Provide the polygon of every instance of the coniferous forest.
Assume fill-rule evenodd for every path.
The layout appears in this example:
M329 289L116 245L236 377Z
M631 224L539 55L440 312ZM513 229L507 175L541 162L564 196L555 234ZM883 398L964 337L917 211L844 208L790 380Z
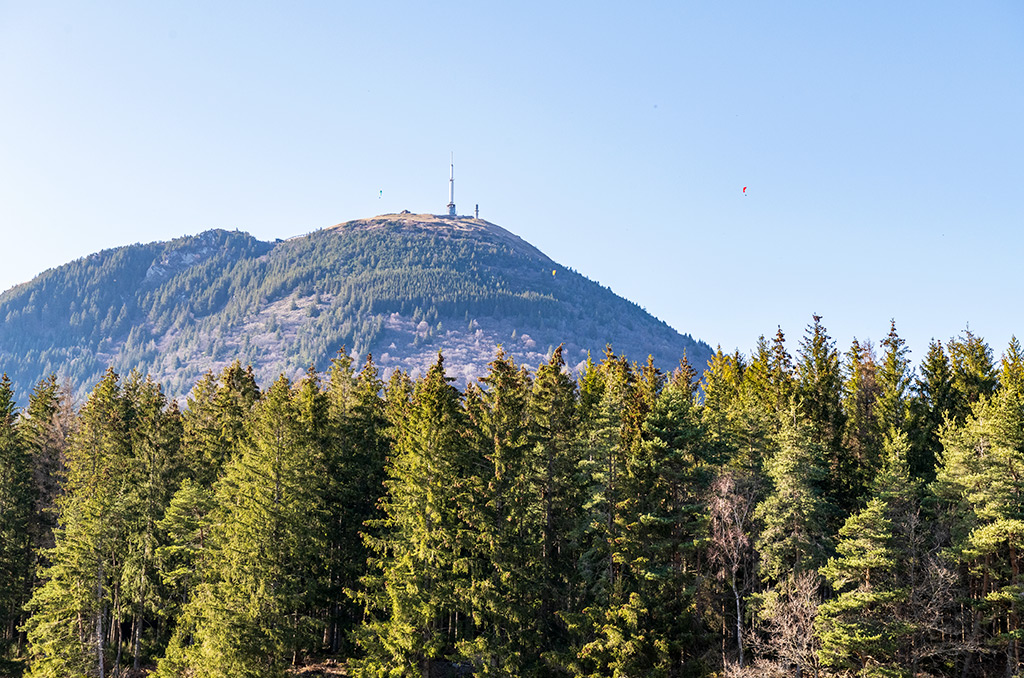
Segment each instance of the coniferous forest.
M238 363L201 379L181 407L146 375L106 373L80 406L56 377L45 378L23 399L4 376L0 390L0 672L43 678L138 676L236 678L293 675L419 676L1011 676L1021 674L1024 525L1024 351L1015 339L1000 356L971 331L929 346L914 368L894 324L879 346L855 341L843 352L817 316L793 346L780 330L746 355L717 352L700 375L684 358L676 367L633 363L609 350L574 378L556 348L547 363L525 368L499 349L486 375L460 392L445 375L443 356L422 378L396 371L384 382L371 358L360 366L341 353L327 371L259 387L252 370Z

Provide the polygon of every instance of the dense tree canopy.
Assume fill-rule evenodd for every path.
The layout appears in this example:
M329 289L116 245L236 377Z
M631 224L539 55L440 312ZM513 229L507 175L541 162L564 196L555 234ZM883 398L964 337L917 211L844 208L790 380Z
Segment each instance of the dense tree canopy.
M34 676L285 676L312 665L360 676L776 676L799 672L833 676L1012 676L1021 673L1021 553L1024 548L1024 356L1015 339L997 363L985 341L970 332L930 347L916 371L893 322L879 349L857 340L841 355L816 316L792 359L780 329L771 343L762 336L752 355L716 353L699 379L685 357L671 374L607 351L575 380L559 346L533 371L499 349L485 375L462 391L451 383L442 354L422 377L395 371L382 378L372 358L359 368L341 353L323 375L311 367L301 379L279 378L263 391L241 361L199 380L181 411L151 378L108 370L77 412L54 377L39 382L21 410L9 379L0 385L0 670Z

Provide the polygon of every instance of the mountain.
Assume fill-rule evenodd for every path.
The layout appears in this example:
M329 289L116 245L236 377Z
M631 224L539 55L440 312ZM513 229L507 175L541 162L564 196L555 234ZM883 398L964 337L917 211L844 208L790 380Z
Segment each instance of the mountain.
M52 371L70 380L79 393L92 386L109 364L122 374L136 368L164 384L170 396L183 396L206 370L217 371L236 358L252 365L263 384L281 374L298 375L311 364L323 369L343 346L360 360L369 351L385 374L397 368L417 373L436 360L437 350L443 350L450 375L462 384L483 374L499 343L522 363L534 368L561 342L570 367L583 365L590 350L598 360L607 345L636 361L645 361L649 353L666 372L674 369L685 352L693 366L701 369L712 353L709 346L677 331L606 288L558 264L530 244L495 224L472 218L402 213L349 222L283 241L262 242L245 233L214 230L170 241L133 245L102 251L46 272L0 295L0 370L7 370L20 394Z

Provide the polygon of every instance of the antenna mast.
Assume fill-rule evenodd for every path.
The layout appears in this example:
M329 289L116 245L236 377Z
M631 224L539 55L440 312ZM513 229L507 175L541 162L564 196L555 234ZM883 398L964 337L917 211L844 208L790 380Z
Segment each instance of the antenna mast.
M447 206L449 211L448 214L451 216L456 216L456 207L454 201L454 174L453 151L451 157L449 195L449 202Z

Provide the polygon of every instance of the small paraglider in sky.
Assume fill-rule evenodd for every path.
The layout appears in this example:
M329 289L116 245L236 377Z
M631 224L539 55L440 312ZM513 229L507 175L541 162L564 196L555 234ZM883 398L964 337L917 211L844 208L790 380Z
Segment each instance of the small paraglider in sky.
M552 270L552 276L555 276L556 274L556 270Z
M747 188L745 185L742 190L743 195L746 197L746 192Z
M383 198L382 197L382 189L380 190L379 199Z

